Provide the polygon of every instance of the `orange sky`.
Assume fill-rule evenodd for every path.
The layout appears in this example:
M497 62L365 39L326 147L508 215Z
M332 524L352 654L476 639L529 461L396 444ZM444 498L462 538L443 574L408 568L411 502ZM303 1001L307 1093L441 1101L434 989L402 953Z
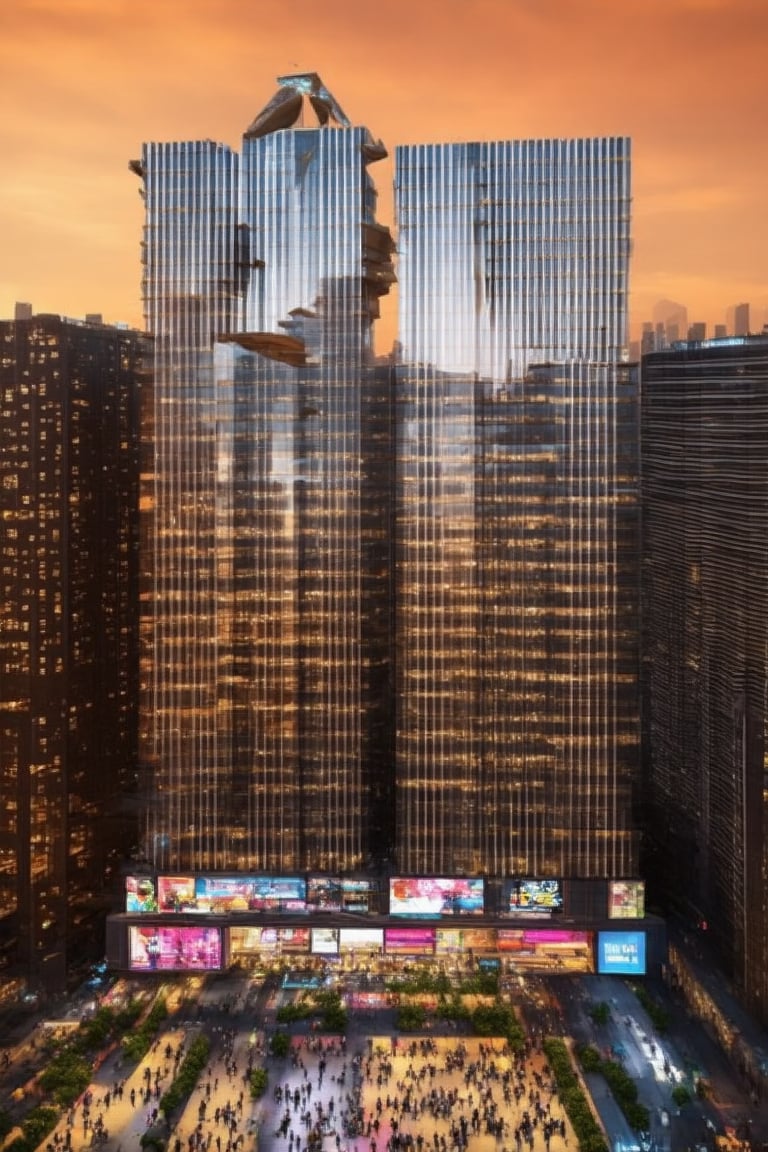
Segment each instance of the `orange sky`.
M628 134L633 138L634 234L631 312L635 331L662 297L687 304L690 318L723 323L728 305L751 301L753 329L768 319L768 152L765 121L768 114L768 0L3 0L0 4L0 318L12 317L15 300L30 301L36 309L78 317L101 311L107 320L141 325L139 245L143 215L138 181L126 168L145 140L213 138L239 148L242 131L274 92L276 74L317 70L353 122L364 124L393 151L397 142L553 136ZM391 224L390 161L372 168L381 192L381 219Z

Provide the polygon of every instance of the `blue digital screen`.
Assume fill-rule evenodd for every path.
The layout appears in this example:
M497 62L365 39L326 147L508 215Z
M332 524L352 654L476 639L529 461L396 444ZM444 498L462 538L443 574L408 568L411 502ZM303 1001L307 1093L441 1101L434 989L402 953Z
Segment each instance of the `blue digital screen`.
M602 974L641 975L646 973L646 940L644 932L599 932L598 937L598 972Z

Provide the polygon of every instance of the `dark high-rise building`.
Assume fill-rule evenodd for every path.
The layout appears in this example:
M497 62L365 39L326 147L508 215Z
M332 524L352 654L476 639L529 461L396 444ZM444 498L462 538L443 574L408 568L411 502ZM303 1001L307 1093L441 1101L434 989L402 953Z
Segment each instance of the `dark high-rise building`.
M397 149L396 180L400 294L400 357L396 398L397 459L396 570L397 862L410 871L594 877L633 875L638 863L630 800L638 769L637 472L637 393L626 359L630 181L629 141L620 138L410 146Z
M0 928L7 979L19 975L36 988L61 989L68 966L100 949L103 932L96 920L109 909L114 893L109 876L136 839L122 798L132 792L136 758L136 632L137 383L142 347L137 332L32 314L29 307L17 320L0 322L0 514L2 518L0 620Z
M241 154L211 142L147 144L135 167L146 202L144 289L147 326L156 341L153 385L144 414L141 745L148 859L160 872L347 872L387 861L403 872L630 878L638 865L630 802L638 755L636 584L637 393L625 361L630 187L629 142L615 139L423 146L398 150L397 205L402 286L397 377L372 361L371 327L392 278L390 233L376 222L370 167L385 151L367 130L353 125L316 74L283 77L277 94L244 133Z
M750 304L747 302L742 302L728 309L729 334L737 336L744 336L750 334Z
M144 292L147 325L155 340L154 382L145 413L146 464L143 473L142 695L141 754L147 781L146 847L151 861L165 869L253 870L359 869L387 848L380 816L391 770L390 595L391 388L388 373L374 369L371 335L379 298L392 281L390 234L375 219L375 190L367 169L386 153L365 128L353 126L315 73L284 78L276 95L245 132L241 154L209 142L148 144L135 168L143 178L146 206Z
M768 776L766 772L766 697L768 670L768 338L756 337L712 342L648 356L643 362L642 438L644 594L644 728L649 872L659 895L693 922L705 922L727 971L753 1013L768 1023Z

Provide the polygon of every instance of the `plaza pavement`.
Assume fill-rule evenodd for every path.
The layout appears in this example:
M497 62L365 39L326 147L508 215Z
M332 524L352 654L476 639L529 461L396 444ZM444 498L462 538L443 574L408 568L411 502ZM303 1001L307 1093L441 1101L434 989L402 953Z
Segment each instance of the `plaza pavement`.
M557 1152L576 1147L576 1140L547 1076L545 1056L533 1049L516 1068L500 1042L462 1035L369 1035L364 1029L375 1021L352 1018L347 1040L312 1034L295 1038L288 1058L264 1057L264 1036L256 1033L244 999L230 1001L231 1025L190 1020L186 1027L168 1029L136 1068L126 1066L118 1049L99 1068L88 1091L89 1109L82 1098L42 1146L39 1152L82 1152L94 1148L109 1152L138 1152L141 1137L153 1123L153 1113L181 1061L175 1057L203 1027L212 1039L211 1060L168 1137L168 1152L308 1152L310 1134L320 1128L313 1152L385 1152L393 1132L410 1152L456 1152L459 1147L450 1130L464 1121L467 1130L465 1152ZM546 1141L540 1119L527 1139L514 1140L525 1113L535 1116L537 1092L541 1115L564 1121L565 1136L555 1133ZM249 1066L268 1068L268 1088L261 1100L252 1101L247 1080ZM351 1117L358 1100L363 1115L356 1129L343 1122L344 1111ZM104 1140L94 1139L93 1127L100 1115L108 1135ZM487 1112L502 1129L498 1135L490 1134L484 1121ZM504 1076L520 1096L504 1092ZM479 1129L472 1131L472 1113L478 1109ZM462 1052L463 1068L457 1065L457 1052Z

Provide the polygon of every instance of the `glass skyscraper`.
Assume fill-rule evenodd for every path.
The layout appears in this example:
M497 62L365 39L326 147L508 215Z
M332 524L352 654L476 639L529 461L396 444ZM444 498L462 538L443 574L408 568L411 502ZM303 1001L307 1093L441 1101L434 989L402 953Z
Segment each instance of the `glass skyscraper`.
M630 809L638 755L637 660L637 393L625 360L630 188L629 143L625 138L407 146L397 149L396 178L400 296L400 361L397 368L396 634L397 638L396 857L402 868L429 874L454 869L476 874L592 877L633 874L638 862Z
M142 749L147 801L147 853L158 867L232 870L354 869L366 865L385 832L377 823L390 771L389 592L390 391L388 374L373 367L371 332L380 297L392 282L390 234L375 221L375 191L367 167L386 153L364 128L354 127L315 74L288 77L245 133L241 155L209 142L149 144L135 167L143 179L146 208L144 291L148 326L156 340L155 381L145 412Z
M398 149L396 181L400 292L399 350L396 367L373 364L371 334L379 299L393 280L390 233L377 222L369 166L386 153L366 129L353 126L315 73L289 77L244 134L241 154L209 142L148 144L136 165L146 200L144 291L148 327L155 339L155 379L144 410L142 672L142 741L148 858L161 870L350 872L384 863L409 873L601 878L634 875L637 863L630 811L637 756L636 391L625 357L630 182L628 141L617 139L418 146Z

